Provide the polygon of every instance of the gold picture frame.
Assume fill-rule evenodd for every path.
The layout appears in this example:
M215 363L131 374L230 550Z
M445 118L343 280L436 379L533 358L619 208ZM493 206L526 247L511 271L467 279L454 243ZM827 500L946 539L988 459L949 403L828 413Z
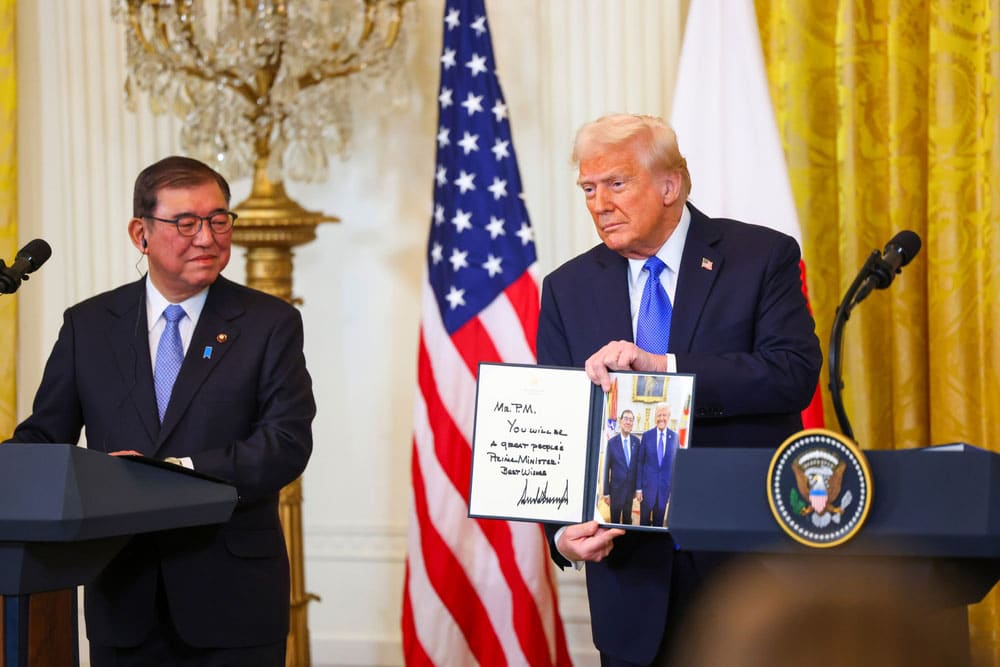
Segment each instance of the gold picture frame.
M669 378L662 375L636 375L633 379L632 398L633 402L646 403L657 403L666 401L668 393L668 388Z

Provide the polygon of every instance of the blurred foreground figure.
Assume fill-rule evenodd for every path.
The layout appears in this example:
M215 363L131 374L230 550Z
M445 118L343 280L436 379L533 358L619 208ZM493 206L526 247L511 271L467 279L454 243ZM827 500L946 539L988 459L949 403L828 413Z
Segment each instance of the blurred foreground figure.
M688 618L672 664L694 667L786 667L814 664L831 667L919 667L968 665L969 661L967 642L955 641L964 624L955 616L965 608L936 611L914 602L917 592L890 584L868 569L828 564L831 559L805 557L809 560L789 560L773 570L756 563L733 566L716 577Z

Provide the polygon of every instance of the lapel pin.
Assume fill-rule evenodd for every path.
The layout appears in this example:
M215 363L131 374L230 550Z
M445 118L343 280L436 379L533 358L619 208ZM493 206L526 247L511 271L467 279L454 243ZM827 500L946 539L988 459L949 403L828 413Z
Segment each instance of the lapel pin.
M709 271L713 271L713 262L707 258L703 257L701 261L701 268Z
M227 342L229 336L225 333L219 333L216 337L217 342L219 343L223 343Z
M212 354L213 350L212 346L207 346L204 348L203 355L203 359L211 359Z

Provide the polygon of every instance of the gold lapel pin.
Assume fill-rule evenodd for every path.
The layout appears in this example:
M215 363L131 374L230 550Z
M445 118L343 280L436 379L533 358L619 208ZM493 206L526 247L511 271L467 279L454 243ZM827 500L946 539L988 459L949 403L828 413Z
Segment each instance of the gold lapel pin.
M229 336L225 333L220 333L216 335L216 339L218 343L223 343L227 342Z

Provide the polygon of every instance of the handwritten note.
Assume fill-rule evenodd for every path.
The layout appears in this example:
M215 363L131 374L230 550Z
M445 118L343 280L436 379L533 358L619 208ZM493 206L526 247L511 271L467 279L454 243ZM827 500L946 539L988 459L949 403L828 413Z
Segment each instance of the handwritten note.
M582 371L577 370L504 365L481 365L479 374L474 435L470 515L503 518L579 523L585 501L582 496L587 474L587 444L591 383Z

